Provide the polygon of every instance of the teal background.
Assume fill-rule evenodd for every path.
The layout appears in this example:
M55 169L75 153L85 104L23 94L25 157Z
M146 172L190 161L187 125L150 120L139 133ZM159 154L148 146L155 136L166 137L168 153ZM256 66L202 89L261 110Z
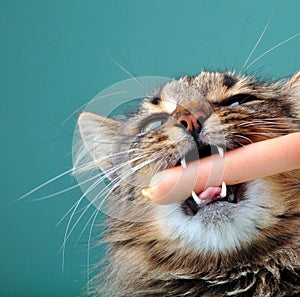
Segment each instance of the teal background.
M35 187L72 167L71 154L72 136L76 120L77 112L63 125L68 116L106 87L130 77L111 60L116 61L135 76L152 75L175 77L184 74L195 74L203 68L221 70L234 68L239 71L271 16L272 20L266 33L254 54L253 59L278 43L300 31L299 11L300 1L215 1L211 0L187 1L148 1L126 0L122 1L14 0L0 0L0 118L1 140L0 175L1 189L0 224L0 297L20 296L25 297L80 296L87 279L87 238L89 228L83 230L91 212L86 213L66 243L64 263L61 249L68 220L64 220L60 225L55 226L82 194L76 189L45 200L33 201L44 196L77 184L73 176L67 175L20 201L15 200ZM264 77L277 78L293 74L299 67L300 38L297 38L268 54L248 70ZM90 263L94 263L102 257L102 250L92 249ZM103 219L99 216L98 223Z

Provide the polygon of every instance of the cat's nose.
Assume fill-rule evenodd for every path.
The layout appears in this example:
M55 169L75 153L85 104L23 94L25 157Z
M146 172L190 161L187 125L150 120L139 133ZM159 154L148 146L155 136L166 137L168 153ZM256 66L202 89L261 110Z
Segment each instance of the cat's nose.
M179 124L186 128L191 134L195 134L200 132L202 127L201 123L202 113L200 117L198 114L183 114L178 117L177 122Z

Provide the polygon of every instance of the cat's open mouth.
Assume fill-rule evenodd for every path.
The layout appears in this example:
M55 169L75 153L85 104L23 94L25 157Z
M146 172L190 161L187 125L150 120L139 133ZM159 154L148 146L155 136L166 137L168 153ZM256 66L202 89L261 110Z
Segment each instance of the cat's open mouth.
M188 215L194 216L199 210L209 205L217 203L233 203L235 204L239 202L237 193L240 185L227 186L223 183L222 187L217 187L214 189L209 189L206 194L207 197L203 200L199 199L195 193L192 193L191 197L190 197L180 204L184 212ZM187 163L196 160L209 156L216 154L219 154L222 159L224 156L224 149L220 147L211 145L206 145L202 146L198 146L197 150L190 151L176 164L182 166L183 168L187 168Z
M183 210L185 214L193 216L196 215L199 210L209 205L216 203L231 203L235 204L239 202L238 195L237 193L240 186L241 185L235 185L231 186L227 186L227 193L225 197L217 196L214 197L201 202L200 204L196 202L194 198L190 197L183 202L181 203L181 207Z

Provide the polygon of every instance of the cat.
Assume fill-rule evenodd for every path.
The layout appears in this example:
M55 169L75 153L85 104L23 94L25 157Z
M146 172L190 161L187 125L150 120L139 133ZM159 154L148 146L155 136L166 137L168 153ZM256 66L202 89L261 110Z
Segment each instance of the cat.
M188 161L210 155L217 146L229 150L252 143L291 133L300 131L300 71L288 80L270 81L261 81L253 76L224 72L201 71L197 76L185 76L171 80L162 86L151 96L144 98L137 111L122 122L87 112L81 114L78 121L79 130L85 147L110 181L112 188L108 198L109 210L105 235L108 246L104 271L92 280L92 296L136 297L141 296L210 296L300 296L300 169L228 187L226 198L199 207L191 197L183 202L160 206L144 198L140 192L148 185L152 176L158 171L179 165L183 157ZM197 124L191 130L184 119L186 115L193 116Z

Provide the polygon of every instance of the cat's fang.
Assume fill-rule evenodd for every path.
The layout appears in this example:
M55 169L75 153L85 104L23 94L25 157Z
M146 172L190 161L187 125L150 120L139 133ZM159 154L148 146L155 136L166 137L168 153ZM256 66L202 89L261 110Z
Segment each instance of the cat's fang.
M224 158L224 149L218 146L217 145L217 149L220 157L223 158Z
M220 196L221 198L225 198L227 195L227 187L225 182L223 180L222 184Z
M192 197L197 204L199 205L199 204L203 203L203 202L193 190L191 194L192 196Z
M182 158L180 162L183 169L187 169L187 166L185 156L183 159Z

